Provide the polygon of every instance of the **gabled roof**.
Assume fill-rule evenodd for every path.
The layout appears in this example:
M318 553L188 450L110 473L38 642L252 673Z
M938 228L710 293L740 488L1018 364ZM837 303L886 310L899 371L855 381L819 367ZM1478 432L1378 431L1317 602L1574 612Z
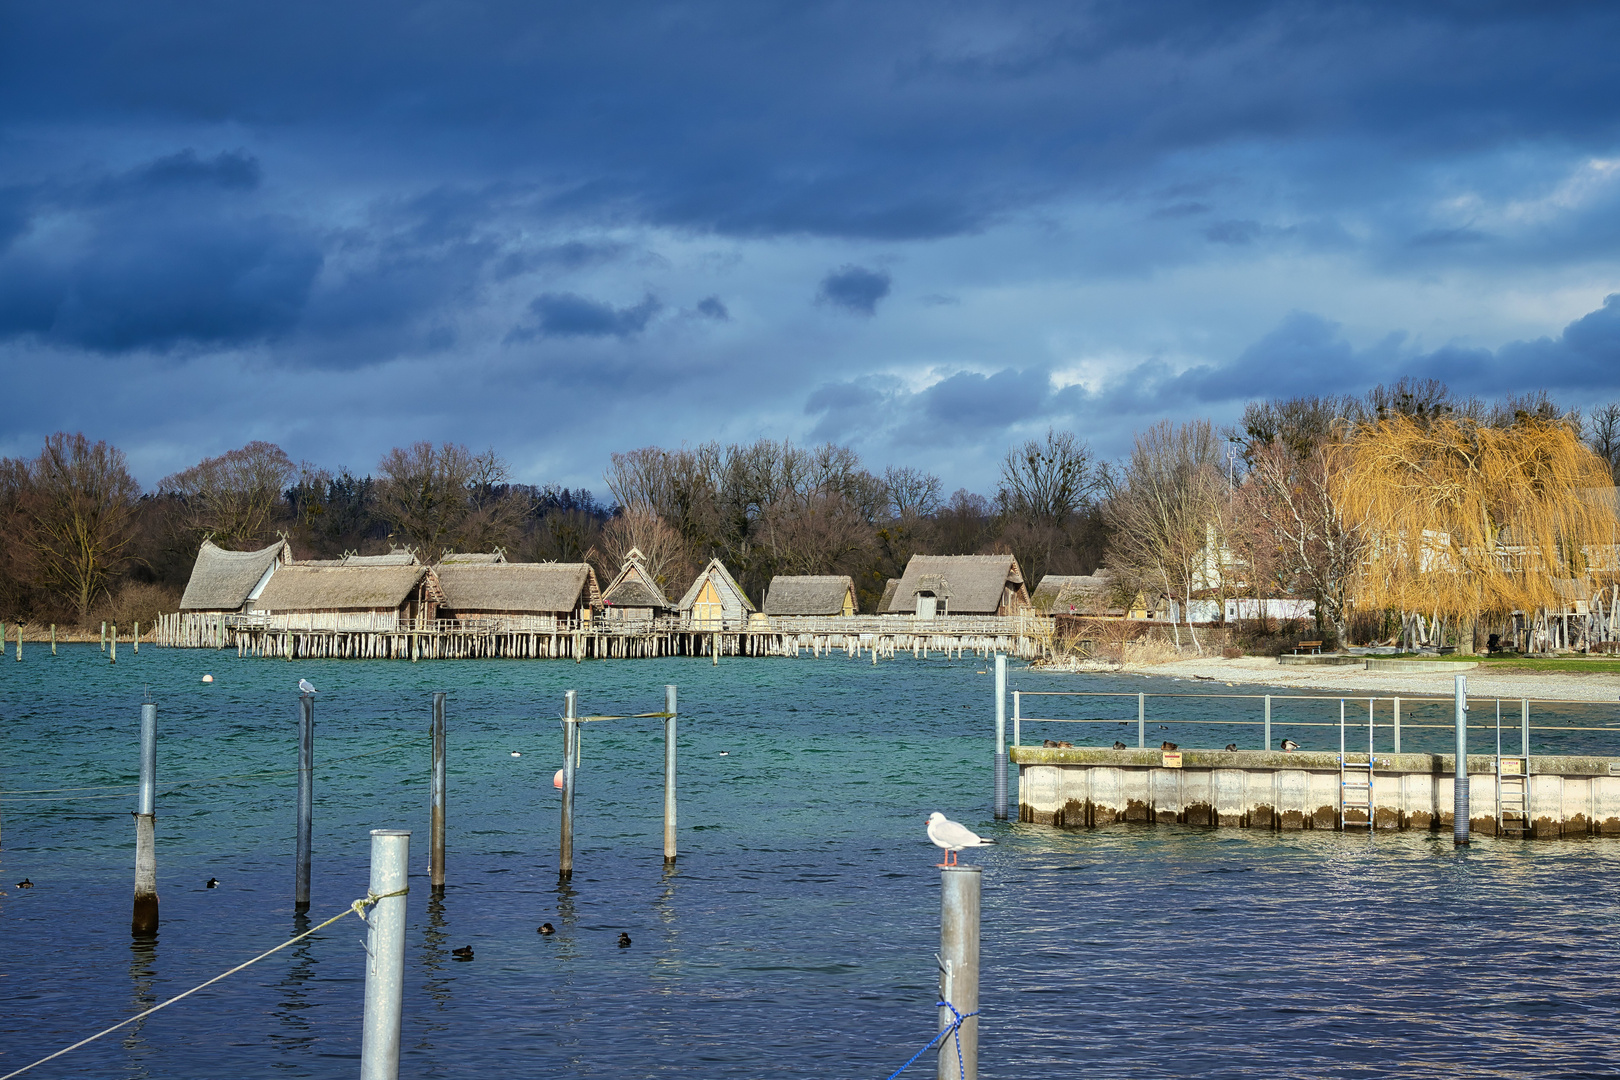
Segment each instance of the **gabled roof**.
M888 578L886 582L878 607L879 614L890 612L892 601L897 591L900 582L899 578Z
M917 593L925 590L949 596L949 611L954 614L995 614L1000 608L1004 588L1010 585L1023 594L1023 578L1013 555L977 555L945 556L913 555L885 612L896 614L915 614Z
M754 612L756 608L719 559L715 557L698 576L677 605L679 610L688 611L693 607L705 581L714 580L722 589L729 589L739 601L745 611Z
M764 612L768 615L838 615L842 613L846 596L852 596L854 589L852 577L842 575L809 575L795 576L779 575L772 579L764 603Z
M667 609L673 606L642 561L643 557L639 549L631 548L620 570L608 587L603 591L601 599L604 606L631 608L644 608Z
M384 554L363 556L353 552L346 552L341 558L326 560L300 560L297 565L313 567L370 566L417 566L422 565L415 553L410 548L396 547Z
M425 576L431 578L430 592L436 592L437 581L431 569L419 566L377 565L311 566L295 564L278 569L255 605L259 611L276 612L398 609L405 603Z
M291 561L291 550L285 539L255 551L232 551L218 547L210 540L204 540L180 604L181 610L240 611L254 590L274 566Z
M472 563L442 565L436 569L447 607L456 612L493 612L547 614L569 613L596 602L599 594L594 571L587 563Z
M1110 607L1110 595L1114 585L1112 577L1106 569L1100 569L1093 575L1045 575L1031 597L1031 604L1036 610L1056 614L1068 614L1071 607L1076 614L1102 614Z
M487 553L478 553L472 552L464 553L446 552L440 560L440 565L477 565L506 564L507 560L504 552L500 550ZM533 565L547 565L545 564L529 564Z

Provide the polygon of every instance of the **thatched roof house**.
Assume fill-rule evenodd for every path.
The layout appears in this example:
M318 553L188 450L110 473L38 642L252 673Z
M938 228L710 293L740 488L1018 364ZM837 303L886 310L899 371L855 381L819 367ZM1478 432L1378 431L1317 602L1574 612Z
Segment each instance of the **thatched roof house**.
M946 556L915 555L911 558L890 602L883 613L931 617L937 615L1013 615L1029 608L1029 597L1016 559L1011 555L980 555Z
M307 626L318 629L388 629L432 621L444 597L434 570L424 566L371 565L314 566L294 564L281 568L271 579L256 604L256 610L274 616L310 616Z
M404 566L418 566L422 564L412 549L405 547L393 547L388 553L364 556L351 551L336 559L322 559L298 560L297 565L309 567Z
M440 560L439 565L478 565L507 564L507 559L503 550L497 549L493 552L483 553L470 552L466 553L446 552Z
M677 607L693 629L723 630L746 626L749 617L756 609L745 593L718 559L712 559L683 596Z
M645 565L644 556L637 548L632 548L627 554L621 569L601 595L604 617L617 621L636 621L649 620L670 610L673 606L652 574Z
M441 617L457 619L530 616L586 619L591 608L600 603L600 591L594 570L589 564L551 563L444 563L435 569L445 598Z
M1031 607L1039 613L1053 615L1078 615L1123 617L1127 610L1113 599L1115 581L1107 569L1099 569L1094 575L1045 575L1031 597Z
M278 569L292 561L291 548L284 539L257 551L233 551L221 548L206 538L202 544L180 604L180 611L203 612L241 612L258 600L265 587Z
M776 616L852 616L858 611L852 577L845 575L778 575L771 580L764 603L764 614Z
M884 589L877 608L878 614L889 613L891 604L900 584L900 578L890 578L886 580Z

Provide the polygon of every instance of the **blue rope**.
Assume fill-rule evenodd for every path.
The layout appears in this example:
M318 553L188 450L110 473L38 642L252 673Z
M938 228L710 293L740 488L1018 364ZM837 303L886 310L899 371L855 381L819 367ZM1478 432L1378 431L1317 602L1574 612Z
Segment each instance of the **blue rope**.
M959 1030L965 1020L979 1014L979 1009L966 1014L960 1013L951 1002L940 1000L935 1006L949 1008L955 1017L954 1021L944 1028L908 1061L886 1079L894 1080L912 1064L947 1037L955 1036L959 1065L959 1075L965 1080L965 1062L962 1054Z

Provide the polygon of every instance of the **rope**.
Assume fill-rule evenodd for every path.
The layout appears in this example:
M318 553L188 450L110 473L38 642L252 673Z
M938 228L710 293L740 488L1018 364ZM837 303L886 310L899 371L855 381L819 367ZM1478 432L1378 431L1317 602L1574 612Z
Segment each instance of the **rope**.
M668 718L678 715L670 712L649 712L651 713L616 715L600 715L580 716L573 718L577 721L599 721L638 718ZM559 719L567 720L566 716Z
M356 900L345 910L301 934L180 994L80 1041L0 1077L0 1080L8 1080L144 1018L242 970L255 963L312 935L352 913L364 920L364 909L385 898L405 895L410 890L407 888L379 895L368 890L367 896Z
M959 1030L965 1020L979 1014L979 1009L963 1015L949 1002L942 1000L936 1003L936 1007L949 1008L956 1018L943 1029L910 1059L886 1079L893 1080L931 1049L942 1043L943 1039L954 1036L958 1055L960 1076L965 1080L965 1063L962 1052ZM9 1080L1 1076L0 1080Z

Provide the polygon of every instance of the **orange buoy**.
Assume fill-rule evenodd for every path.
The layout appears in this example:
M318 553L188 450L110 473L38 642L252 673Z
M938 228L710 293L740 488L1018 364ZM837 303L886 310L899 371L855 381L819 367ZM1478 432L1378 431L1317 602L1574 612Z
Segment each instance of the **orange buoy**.
M558 769L554 776L554 787L561 790L564 786L564 769Z

